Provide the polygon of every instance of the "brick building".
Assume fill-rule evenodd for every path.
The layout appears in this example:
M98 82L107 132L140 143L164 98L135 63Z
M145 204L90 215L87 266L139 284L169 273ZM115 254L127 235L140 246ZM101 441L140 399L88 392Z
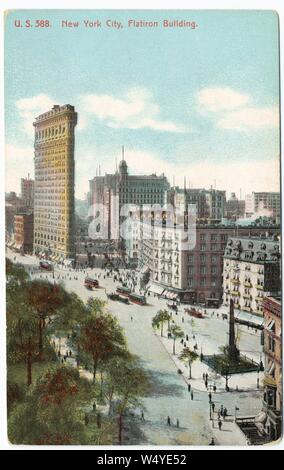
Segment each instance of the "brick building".
M14 216L14 244L13 248L18 251L22 253L33 253L33 238L34 220L32 212L26 213L19 213Z

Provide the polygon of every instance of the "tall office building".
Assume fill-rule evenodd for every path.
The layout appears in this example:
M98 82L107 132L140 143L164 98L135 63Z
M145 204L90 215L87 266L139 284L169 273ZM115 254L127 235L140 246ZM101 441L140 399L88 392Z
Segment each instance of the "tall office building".
M28 174L28 178L21 178L21 197L24 203L25 207L29 209L33 208L34 202L34 180L30 178Z
M74 258L75 253L74 242L74 147L75 138L74 132L77 121L77 114L73 106L67 104L62 106L56 105L49 111L42 114L35 119L35 154L34 158L35 166L34 211L34 252L53 260L62 261Z

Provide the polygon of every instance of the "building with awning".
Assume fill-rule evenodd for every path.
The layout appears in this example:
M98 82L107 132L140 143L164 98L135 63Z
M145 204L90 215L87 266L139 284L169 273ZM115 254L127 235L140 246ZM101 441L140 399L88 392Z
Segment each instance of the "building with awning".
M265 321L263 317L260 317L256 315L251 314L245 311L235 311L234 315L235 319L236 322L242 324L250 326L259 329L263 329L264 323Z
M148 288L146 289L150 292L158 295L161 296L165 289L165 288L156 284L152 284L154 283L150 284Z

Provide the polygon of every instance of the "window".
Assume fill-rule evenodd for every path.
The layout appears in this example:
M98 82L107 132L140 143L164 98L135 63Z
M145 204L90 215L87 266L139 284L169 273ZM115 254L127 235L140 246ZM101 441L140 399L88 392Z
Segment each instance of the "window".
M273 339L270 335L269 337L269 342L268 340L269 345L268 343L269 349L270 351L275 352L275 342L274 337Z
M211 234L211 241L217 241L217 234Z
M200 250L202 251L206 251L206 244L202 243L200 246Z
M200 241L206 241L206 234L200 234Z

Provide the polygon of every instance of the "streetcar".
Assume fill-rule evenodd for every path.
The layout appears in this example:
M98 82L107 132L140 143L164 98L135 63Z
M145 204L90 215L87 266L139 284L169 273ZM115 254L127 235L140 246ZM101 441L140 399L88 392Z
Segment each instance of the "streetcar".
M97 288L99 287L99 283L98 280L95 279L90 277L86 277L84 281L84 284L86 288L91 289L94 287Z
M131 289L127 288L128 287L118 286L116 290L118 294L120 294L126 297L129 297L131 293Z
M129 296L129 300L134 303L141 305L146 305L146 299L144 295L137 294L133 293L132 292Z
M42 269L44 269L48 271L52 271L53 270L53 266L52 263L46 260L41 260L39 263L39 267Z
M116 293L110 293L112 294L107 294L108 299L112 300L113 301L118 301L127 304L129 304L129 300L128 297L123 296Z

